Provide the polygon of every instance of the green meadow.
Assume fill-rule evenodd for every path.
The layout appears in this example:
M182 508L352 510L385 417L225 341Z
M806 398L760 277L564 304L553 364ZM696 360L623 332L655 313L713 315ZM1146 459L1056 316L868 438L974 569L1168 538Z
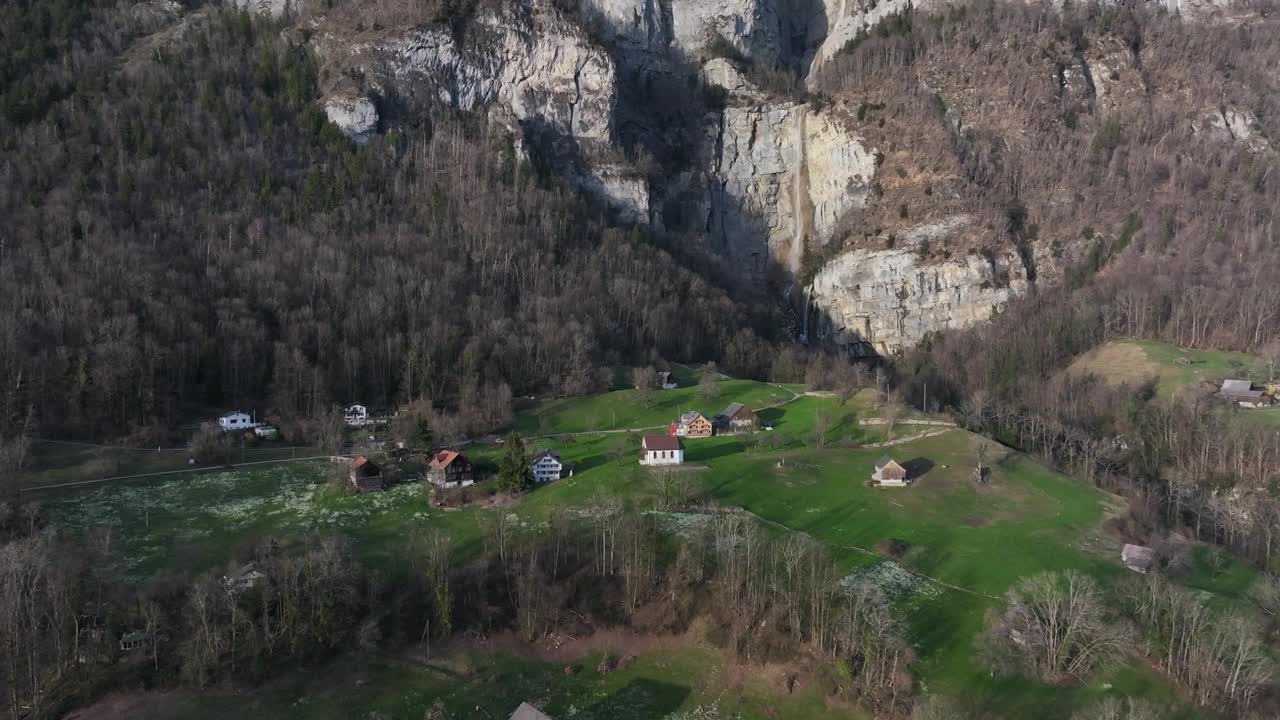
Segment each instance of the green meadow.
M1245 353L1235 352L1188 349L1161 342L1144 340L1118 340L1106 343L1076 359L1068 371L1093 373L1110 382L1135 384L1153 377L1157 382L1157 392L1164 397L1172 397L1200 383L1220 384L1222 379L1232 378L1249 379L1260 385L1268 380L1268 369L1263 359Z
M333 466L318 462L177 475L51 494L44 500L56 526L73 533L110 532L138 583L164 573L194 573L220 567L259 537L300 543L315 532L337 532L349 538L358 557L377 573L400 573L416 536L434 529L452 537L460 561L478 556L483 549L486 522L496 512L527 528L543 523L553 509L586 505L602 494L620 496L639 508L650 504L658 491L652 473L638 465L639 432L585 433L607 408L614 410L604 428L661 426L680 408L782 402L759 413L774 429L753 436L688 440L684 467L709 502L751 513L775 533L787 529L807 533L828 547L847 583L875 583L893 600L913 642L920 689L956 696L989 717L1067 719L1075 709L1110 694L1134 695L1177 705L1166 684L1150 671L1137 666L1106 669L1080 688L1054 688L1023 678L993 678L976 647L990 612L1018 579L1044 571L1074 569L1088 573L1118 593L1130 575L1118 565L1119 543L1102 533L1101 522L1120 507L1118 499L1067 478L1019 453L1001 450L988 486L972 482L975 437L962 430L918 425L864 425L858 422L887 414L865 394L842 404L833 398L804 396L764 383L725 380L714 404L697 399L692 388L661 392L652 407L638 406L632 390L543 403L520 417L516 426L582 434L534 440L530 449L554 448L576 468L573 477L535 489L507 506L449 511L430 508L416 483L364 495L349 495L328 482ZM643 653L632 673L563 675L563 666L495 654L484 657L461 680L405 661L343 658L330 671L340 678L315 695L305 688L314 678L291 676L247 696L263 717L352 717L358 709L386 708L384 717L418 717L438 697L451 709L478 703L494 716L516 699L544 698L553 710L576 717L653 717L720 697L743 699L738 707L746 718L839 717L815 695L750 700L711 681L690 681L717 673L721 660L714 651L657 648ZM1198 557L1188 583L1226 606L1242 602L1253 575L1246 567ZM182 694L180 712L140 717L213 717L234 702L225 692ZM868 482L874 463L884 453L909 466L916 481L908 488L874 489ZM655 714L606 714L609 703L631 691L654 700L627 700ZM382 668L356 689L344 667L355 661ZM501 448L469 449L481 462L494 462ZM887 448L868 447L891 437L899 443ZM1180 708L1169 717L1196 717ZM668 513L676 522L697 517Z

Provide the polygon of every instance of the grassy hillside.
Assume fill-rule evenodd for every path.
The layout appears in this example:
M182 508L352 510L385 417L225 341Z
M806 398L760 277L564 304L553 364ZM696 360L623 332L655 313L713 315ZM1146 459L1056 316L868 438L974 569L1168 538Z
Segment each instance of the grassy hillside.
M1218 384L1223 378L1249 378L1257 382L1267 380L1263 359L1245 353L1186 349L1162 342L1142 340L1121 340L1109 342L1078 358L1070 367L1070 372L1089 372L1115 384L1137 384L1153 377L1157 382L1157 390L1164 397L1175 396L1190 387L1205 383Z
M831 398L803 397L761 413L776 429L769 445L730 437L688 441L685 467L710 500L754 514L771 528L804 531L827 545L851 584L874 583L890 594L910 629L922 688L962 697L991 717L1068 718L1075 709L1110 692L1168 700L1168 689L1159 679L1135 666L1104 671L1080 689L1053 688L1027 679L992 678L974 643L986 626L986 615L1018 579L1046 570L1079 569L1109 584L1126 575L1117 563L1118 543L1101 532L1101 521L1118 506L1115 499L1010 451L996 461L991 485L979 488L971 481L975 437L958 429L900 424L892 447L873 447L888 438L889 428L858 424L883 413L860 397L843 406ZM619 432L560 437L534 443L557 449L576 467L574 477L534 490L505 508L431 509L415 485L354 497L327 485L330 466L318 463L175 476L52 496L46 502L56 525L78 532L106 524L128 559L128 573L139 581L162 572L194 572L224 564L235 551L261 535L297 541L314 531L338 531L351 539L361 560L384 573L405 572L404 555L418 532L440 527L453 538L460 561L482 552L485 517L499 511L527 527L541 523L553 508L585 505L602 492L645 505L657 490L653 476L636 462L637 433ZM384 671L349 674L339 662L331 693L364 681L346 700L305 706L319 714L385 707L389 717L420 717L429 700L441 696L450 707L478 703L494 712L539 690L559 712L596 706L635 682L658 698L670 690L671 708L696 706L725 688L714 654L658 651L644 656L632 675L597 677L587 673L567 680L557 666L498 658L483 659L464 682L445 681L434 671L394 663ZM634 390L547 403L519 419L522 427L548 416L556 428L580 428L606 407L630 424L645 425L693 398L682 389L646 408L628 403ZM176 710L166 700L138 717L203 717L244 701L242 696L208 693L183 696ZM741 704L746 718L832 716L813 695ZM267 716L300 716L294 706L309 679L295 678L252 694L250 701ZM1252 577L1245 568L1214 569L1205 561L1196 587L1235 603ZM874 463L884 453L909 465L917 479L908 489L876 489L867 485ZM726 381L716 405L742 399L760 404L787 392L763 384ZM821 450L812 431L821 414L830 428ZM672 523L703 522L706 516L670 513ZM482 461L495 459L498 448L476 448L470 452Z
M787 696L780 678L728 664L718 650L699 641L678 639L642 651L630 666L604 675L597 670L601 653L591 653L573 662L538 660L494 652L457 657L447 664L431 664L355 654L310 673L296 673L246 695L238 692L172 693L115 700L149 720L212 720L233 713L282 720L331 720L372 717L419 720L438 699L451 717L505 719L522 701L536 702L553 717L581 720L654 720L683 707L718 704L726 716L752 720L804 720L819 717L843 720L867 716L826 702L822 687L803 687ZM574 667L573 675L565 674L566 665ZM730 684L741 684L729 693L726 689Z
M1229 378L1248 379L1260 385L1270 380L1270 369L1264 359L1247 353L1188 349L1157 341L1137 340L1120 340L1107 343L1077 358L1066 372L1094 374L1110 383L1135 385L1150 379L1155 379L1158 395L1167 398L1179 397L1197 388L1208 389ZM1242 416L1259 424L1280 429L1280 407L1245 410Z
M708 416L718 413L731 402L740 402L756 409L779 404L793 399L796 393L779 386L746 380L724 380L717 384L717 392L710 397L704 396L699 387L685 386L670 390L655 391L652 402L644 404L635 389L621 390L590 396L554 399L540 402L518 417L515 429L530 435L544 435L602 430L620 430L663 427L684 412L696 410Z

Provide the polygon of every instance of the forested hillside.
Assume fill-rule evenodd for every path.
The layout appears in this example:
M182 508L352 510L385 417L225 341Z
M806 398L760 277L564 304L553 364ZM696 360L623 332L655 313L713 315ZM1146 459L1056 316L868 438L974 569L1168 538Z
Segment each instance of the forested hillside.
M963 306L989 307L968 297L979 280L1027 295L1065 285L1101 315L1107 332L1165 339L1184 346L1254 349L1280 333L1280 250L1273 219L1279 200L1280 130L1280 26L1267 4L1232 6L1217 18L1173 14L1147 4L1071 3L1060 10L1047 4L975 3L904 11L851 41L810 79L815 90L855 106L867 139L885 152L878 176L880 191L863 211L847 215L845 235L823 248L811 266L820 279L817 295L840 329L862 330L851 317L882 307L910 328L941 329L929 319L960 320ZM903 292L906 299L870 297L855 266L878 263L895 248L913 259L911 271L931 280L917 284L898 276L878 280ZM1018 258L1004 271L974 277L956 271L973 252L994 260L1014 252Z
M337 132L317 106L317 69L311 50L283 40L277 23L207 7L164 43L148 36L149 8L38 0L4 7L0 184L0 376L5 377L3 417L10 423L35 422L45 431L83 433L171 423L194 405L243 405L311 416L350 398L387 406L422 397L453 405L461 395L504 397L541 390L578 393L597 387L599 363L734 356L749 368L757 349L750 313L682 263L674 260L642 231L607 227L596 209L516 162L508 136L469 119L442 114L358 147Z

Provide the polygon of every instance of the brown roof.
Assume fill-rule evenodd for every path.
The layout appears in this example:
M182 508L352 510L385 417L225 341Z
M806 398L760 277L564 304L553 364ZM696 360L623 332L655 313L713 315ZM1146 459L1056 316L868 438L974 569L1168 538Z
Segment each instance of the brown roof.
M364 456L357 457L352 465L352 469L357 471L368 466L369 469L375 471L381 471L378 465Z
M454 451L442 450L434 455L430 463L430 467L434 469L443 469L449 466L455 460L462 455Z
M662 451L671 450L678 450L681 448L679 438L668 435L654 434L644 435L643 442L643 447L647 450L658 450Z

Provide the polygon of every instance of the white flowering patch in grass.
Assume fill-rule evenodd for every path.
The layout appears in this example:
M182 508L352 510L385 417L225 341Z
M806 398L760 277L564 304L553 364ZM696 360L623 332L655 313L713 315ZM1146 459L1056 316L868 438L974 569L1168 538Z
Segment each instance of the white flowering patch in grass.
M132 575L144 574L174 559L175 549L194 550L207 560L220 559L236 543L253 534L289 536L315 531L355 530L382 521L427 525L430 517L418 484L403 484L384 492L347 495L320 481L329 470L322 464L309 464L179 475L155 481L104 485L83 493L60 496L45 503L54 526L78 535L95 528L109 528Z
M666 532L686 537L696 535L710 524L713 516L705 513L691 513L650 511L646 513L656 518L662 530Z
M894 561L885 560L873 565L859 569L841 579L839 583L840 587L851 592L858 589L867 587L878 588L888 598L895 601L905 599L928 599L938 596L942 591L941 587L925 578L912 573Z

